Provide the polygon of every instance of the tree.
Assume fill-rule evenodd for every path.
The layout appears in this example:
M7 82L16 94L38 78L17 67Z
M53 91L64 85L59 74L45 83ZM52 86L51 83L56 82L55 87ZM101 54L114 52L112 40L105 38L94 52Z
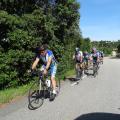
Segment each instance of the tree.
M27 83L30 80L28 75L26 71L30 68L32 60L34 57L36 53L36 47L41 44L43 43L47 43L48 44L50 49L52 49L59 62L58 73L59 76L64 74L67 70L73 67L72 55L74 51L74 49L78 44L80 47L82 41L81 34L79 26L79 18L80 20L79 9L80 5L74 0L36 0L34 1L24 0L18 1L20 0L3 0L1 1L0 2L0 33L0 88L14 87L20 85Z
M91 40L88 38L84 38L82 46L82 50L85 51L90 52L91 48Z
M120 53L120 43L117 47L117 52Z

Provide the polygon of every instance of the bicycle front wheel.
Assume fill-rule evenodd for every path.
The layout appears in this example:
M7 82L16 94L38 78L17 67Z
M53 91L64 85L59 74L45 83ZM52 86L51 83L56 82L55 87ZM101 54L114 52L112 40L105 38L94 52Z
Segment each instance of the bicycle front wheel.
M31 109L36 109L40 107L43 103L44 99L44 86L42 82L41 81L37 82L39 81L36 82L36 80L32 85L30 89L29 90L28 100L29 102L29 106L33 108Z

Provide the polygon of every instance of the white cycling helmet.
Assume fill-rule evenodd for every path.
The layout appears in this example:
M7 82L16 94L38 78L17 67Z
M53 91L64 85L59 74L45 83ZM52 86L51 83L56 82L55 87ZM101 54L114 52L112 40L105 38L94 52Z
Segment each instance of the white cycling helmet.
M75 49L75 51L79 51L80 50L77 46Z
M96 51L97 50L94 46L92 49L92 51Z

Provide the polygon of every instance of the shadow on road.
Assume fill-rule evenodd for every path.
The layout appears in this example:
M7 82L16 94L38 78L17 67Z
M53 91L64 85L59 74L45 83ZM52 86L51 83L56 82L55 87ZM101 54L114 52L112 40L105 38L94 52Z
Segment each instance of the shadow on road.
M106 113L88 113L90 114L85 114L78 117L73 120L120 120L120 114Z
M110 59L120 59L120 57L110 57Z
M87 70L86 70L83 75L83 76L87 75L87 77L94 77L93 74L94 73L89 72L94 69L91 68ZM67 80L69 80L72 84L72 82L76 82L80 80L80 78L72 77L68 77L64 79Z
M71 82L75 82L79 80L80 79L78 79L74 77L65 78Z
M43 105L44 99L49 99L50 100L50 92L48 90L41 90L41 92L39 94L36 94L36 92L34 91L31 93L31 97L28 96L29 104L28 104L28 109L30 109L30 110L35 110L37 109ZM37 105L38 104L38 107L35 106L35 107L32 107L35 104ZM33 105L32 104L33 104ZM40 104L40 105L39 105ZM31 106L32 105L32 106Z

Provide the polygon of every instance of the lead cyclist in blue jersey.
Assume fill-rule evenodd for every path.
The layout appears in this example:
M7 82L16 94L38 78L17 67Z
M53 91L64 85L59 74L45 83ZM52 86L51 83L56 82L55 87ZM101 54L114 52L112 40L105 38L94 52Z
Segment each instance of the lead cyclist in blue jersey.
M37 56L35 60L32 65L32 69L33 71L36 67L39 61L42 60L43 64L42 66L43 70L43 74L46 75L48 73L48 69L50 73L50 78L52 83L53 89L53 93L50 99L53 100L54 100L54 99L56 95L56 82L55 77L57 69L57 62L52 51L47 49L46 46L47 45L41 45L39 49L38 55Z

